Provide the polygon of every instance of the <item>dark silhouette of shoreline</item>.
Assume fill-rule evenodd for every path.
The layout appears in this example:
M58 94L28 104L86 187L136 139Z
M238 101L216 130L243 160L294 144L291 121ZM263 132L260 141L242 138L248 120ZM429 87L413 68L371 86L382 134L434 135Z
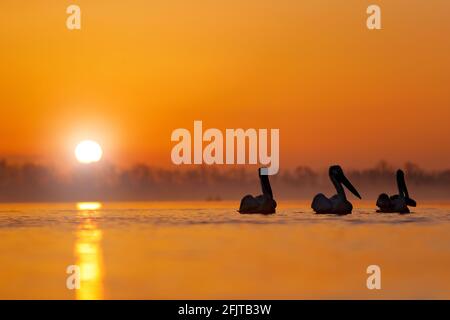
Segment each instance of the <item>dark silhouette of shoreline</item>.
M256 166L234 167L199 166L184 168L176 167L169 169L157 168L142 164L138 164L126 169L122 169L110 164L77 167L69 173L61 174L54 168L31 163L15 164L0 159L0 202L53 202L76 201L136 201L159 200L239 200L243 193L258 193L258 182L254 172ZM319 191L330 194L334 191L330 185L326 169L317 172L306 166L299 166L293 169L281 169L279 174L270 177L272 185L277 191L277 198L287 200L309 200ZM409 189L418 200L450 200L450 169L437 171L429 171L407 162L402 168L408 176ZM383 161L374 167L361 170L346 169L346 174L365 199L375 199L381 191L393 193L397 190L391 181L397 169Z

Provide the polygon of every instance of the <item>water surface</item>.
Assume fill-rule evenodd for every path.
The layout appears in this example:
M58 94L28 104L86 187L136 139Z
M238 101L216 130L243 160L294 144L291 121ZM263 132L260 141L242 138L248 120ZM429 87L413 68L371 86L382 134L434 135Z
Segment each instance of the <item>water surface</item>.
M240 215L235 211L236 203L227 202L165 203L58 204L0 204L0 298L111 299L127 298L144 299L180 298L187 299L222 299L259 298L264 299L369 298L450 298L450 205L424 204L409 215L389 214L377 214L369 203L361 203L352 215L342 216L315 215L306 203L281 203L276 215ZM380 265L382 273L382 289L375 291L366 288L366 268L373 264ZM69 265L78 265L81 271L81 289L69 290L66 286L66 270Z

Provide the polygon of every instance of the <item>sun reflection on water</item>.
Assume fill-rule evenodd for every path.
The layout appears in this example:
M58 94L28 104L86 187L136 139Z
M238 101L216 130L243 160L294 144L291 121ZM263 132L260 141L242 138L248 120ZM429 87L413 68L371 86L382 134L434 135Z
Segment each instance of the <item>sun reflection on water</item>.
M102 208L102 204L98 202L80 202L76 204L78 210L81 211L98 210Z
M102 232L97 226L94 218L100 216L101 203L95 202L91 203L77 203L78 215L80 218L80 224L76 232L75 255L76 259L76 263L80 268L80 289L76 290L76 298L79 300L94 300L103 298L103 266L101 244L102 236Z

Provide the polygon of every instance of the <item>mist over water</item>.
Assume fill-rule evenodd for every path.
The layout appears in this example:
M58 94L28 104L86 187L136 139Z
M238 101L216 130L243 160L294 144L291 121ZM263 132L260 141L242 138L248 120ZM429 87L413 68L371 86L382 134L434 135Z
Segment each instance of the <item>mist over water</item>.
M52 202L103 201L190 200L232 200L241 199L243 195L260 193L256 166L193 166L185 168L176 167L169 169L158 168L142 164L126 168L119 168L107 163L95 164L85 167L77 167L64 175L54 168L30 163L21 165L11 164L5 161L0 161L0 202ZM322 192L329 196L335 193L326 170L314 170L306 166L299 166L292 169L281 168L279 174L269 177L276 199L301 200L311 200L317 193ZM450 170L428 171L408 162L404 167L408 187L412 197L418 200L450 200ZM393 194L397 193L395 174L397 168L381 161L376 167L360 170L345 169L346 175L360 192L364 200L375 199L382 192Z

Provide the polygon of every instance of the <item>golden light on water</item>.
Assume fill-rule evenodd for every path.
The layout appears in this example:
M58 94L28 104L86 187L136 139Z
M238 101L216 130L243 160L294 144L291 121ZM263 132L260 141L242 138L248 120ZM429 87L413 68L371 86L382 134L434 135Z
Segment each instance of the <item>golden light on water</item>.
M80 202L76 204L78 210L83 211L93 211L98 210L102 208L102 204L98 202Z
M103 298L103 263L101 246L102 232L97 226L93 218L99 215L98 211L101 207L101 203L93 202L95 203L77 203L79 217L81 218L81 223L76 233L75 253L76 263L80 268L80 289L76 290L76 298L79 300L94 300Z

